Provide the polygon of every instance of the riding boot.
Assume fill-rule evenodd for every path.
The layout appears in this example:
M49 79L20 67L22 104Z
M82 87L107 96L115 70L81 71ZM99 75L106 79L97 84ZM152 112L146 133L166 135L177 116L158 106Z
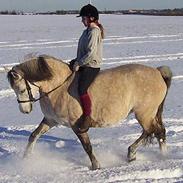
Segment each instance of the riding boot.
M92 120L90 114L91 116L91 100L89 95L88 94L88 93L85 94L80 96L80 99L83 110L83 115L81 119L81 121L78 125L79 131L83 133L88 131L89 127L90 127L91 121Z

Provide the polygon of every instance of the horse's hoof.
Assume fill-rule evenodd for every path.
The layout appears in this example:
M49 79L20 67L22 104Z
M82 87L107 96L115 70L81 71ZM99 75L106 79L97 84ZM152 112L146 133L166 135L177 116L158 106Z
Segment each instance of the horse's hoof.
M24 153L23 158L24 159L28 159L26 158L30 157L30 154Z
M136 157L130 158L128 156L128 162L131 162L136 160Z
M134 153L129 153L127 157L128 158L128 162L131 162L136 160L136 154Z
M91 170L97 170L101 168L99 163L97 162L94 164L92 164Z
M163 156L167 156L168 152L167 147L165 143L162 143L160 147L161 153Z
M23 159L29 158L33 153L28 151L26 151L23 156Z

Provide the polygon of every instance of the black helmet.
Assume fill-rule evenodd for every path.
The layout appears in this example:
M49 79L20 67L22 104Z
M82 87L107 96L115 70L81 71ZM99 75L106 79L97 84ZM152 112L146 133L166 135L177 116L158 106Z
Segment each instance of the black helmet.
M90 4L83 6L80 11L79 16L76 17L79 17L83 16L90 17L94 17L97 21L99 18L99 14L97 8L93 6Z

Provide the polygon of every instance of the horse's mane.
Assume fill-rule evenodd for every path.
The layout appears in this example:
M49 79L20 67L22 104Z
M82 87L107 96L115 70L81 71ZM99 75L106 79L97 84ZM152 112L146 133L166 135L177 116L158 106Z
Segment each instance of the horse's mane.
M52 75L52 70L49 66L45 58L51 58L48 56L39 56L39 57L31 59L25 62L15 66L12 69L8 74L7 76L9 81L10 81L10 85L12 83L13 85L12 81L13 77L12 79L11 71L13 71L14 71L21 75L24 79L29 81L32 82L40 81L45 80L50 80L52 78L53 74Z

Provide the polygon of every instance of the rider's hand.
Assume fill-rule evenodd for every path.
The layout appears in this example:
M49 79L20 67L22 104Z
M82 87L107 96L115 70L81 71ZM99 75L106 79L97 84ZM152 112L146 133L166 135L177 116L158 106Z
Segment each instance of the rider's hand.
M79 66L77 61L76 61L73 66L73 71L75 71L75 72L79 70Z

